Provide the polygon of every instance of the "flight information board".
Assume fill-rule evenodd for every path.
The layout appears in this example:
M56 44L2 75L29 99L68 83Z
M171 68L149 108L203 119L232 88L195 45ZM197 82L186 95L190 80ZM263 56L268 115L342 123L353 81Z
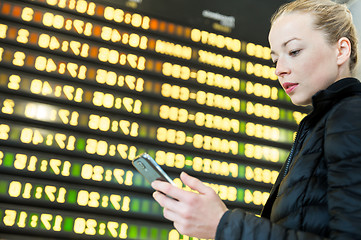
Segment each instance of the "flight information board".
M124 6L107 1L61 0L0 0L0 236L45 239L197 239L181 235L174 229L171 223L163 218L161 207L153 200L151 187L131 165L131 159L146 151L164 168L179 187L187 189L179 179L180 171L186 171L212 187L229 208L240 208L258 214L269 196L268 192L277 177L279 168L285 160L291 147L297 125L309 110L293 105L278 84L270 59L270 48L238 39L219 25L212 31L153 16L155 9L137 11L136 0Z

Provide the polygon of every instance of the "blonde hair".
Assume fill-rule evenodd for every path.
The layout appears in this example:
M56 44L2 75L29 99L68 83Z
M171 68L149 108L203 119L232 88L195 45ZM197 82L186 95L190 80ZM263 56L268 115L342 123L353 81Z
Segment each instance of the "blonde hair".
M333 2L329 0L298 0L282 5L274 14L271 19L271 24L272 26L276 19L285 14L295 12L302 12L311 13L315 18L315 29L321 30L325 33L328 40L331 45L337 43L340 38L345 37L349 39L351 43L350 70L353 71L357 63L358 58L357 47L358 42L356 30L352 19L352 15L345 4L340 4Z

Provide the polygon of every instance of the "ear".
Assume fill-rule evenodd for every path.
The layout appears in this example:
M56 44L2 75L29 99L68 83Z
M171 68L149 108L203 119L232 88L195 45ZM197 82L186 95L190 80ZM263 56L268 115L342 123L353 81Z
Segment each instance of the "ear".
M345 63L350 59L351 51L351 44L350 40L346 37L343 37L339 39L337 43L337 63L339 66L344 64Z

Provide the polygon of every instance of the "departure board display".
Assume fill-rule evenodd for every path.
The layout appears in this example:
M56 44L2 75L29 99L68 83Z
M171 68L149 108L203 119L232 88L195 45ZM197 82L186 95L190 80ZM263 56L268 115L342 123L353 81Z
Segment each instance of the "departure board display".
M229 31L233 18L214 25L214 29L186 24L166 16L158 17L155 9L140 8L141 1L128 1L126 5L116 1L54 0L0 0L0 236L6 239L92 239L183 240L198 239L179 234L163 216L161 207L152 198L152 188L130 163L137 155L146 152L158 162L180 188L188 189L179 178L180 172L185 171L212 187L229 208L239 208L258 214L268 198L270 189L292 145L297 125L307 113L309 109L294 106L279 85L270 58L270 48L238 38ZM205 16L213 16L208 11Z

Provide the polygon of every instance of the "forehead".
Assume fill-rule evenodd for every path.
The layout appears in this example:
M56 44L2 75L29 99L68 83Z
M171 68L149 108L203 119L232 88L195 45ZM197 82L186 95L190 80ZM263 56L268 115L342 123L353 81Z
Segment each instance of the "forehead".
M314 29L314 18L312 14L308 13L302 13L298 12L296 13L290 13L282 15L276 19L271 28L269 35L269 40L271 48L277 48L281 47L290 40L295 38L298 39L310 39L314 38L314 34L317 34L318 31Z

